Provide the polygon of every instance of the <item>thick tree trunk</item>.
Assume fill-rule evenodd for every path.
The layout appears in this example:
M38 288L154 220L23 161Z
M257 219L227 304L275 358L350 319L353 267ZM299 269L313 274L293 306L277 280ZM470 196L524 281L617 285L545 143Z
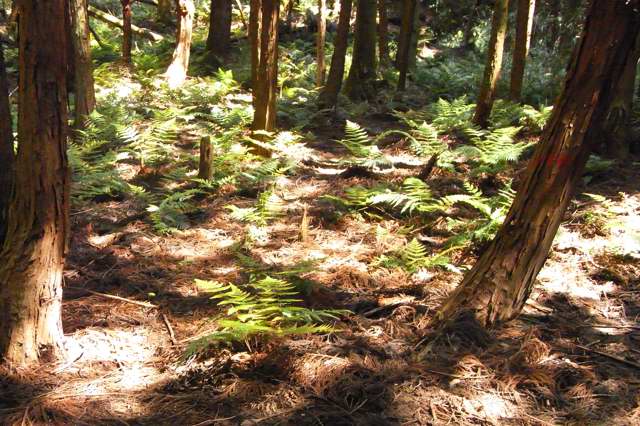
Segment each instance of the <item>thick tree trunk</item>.
M95 94L90 45L90 35L87 8L87 0L70 0L70 8L72 21L74 61L75 63L75 128L82 128L86 119L93 111L95 107Z
M253 28L251 39L252 43L252 71L254 116L252 128L254 131L259 130L273 131L276 126L276 109L278 66L278 34L279 0L252 0L250 28Z
M221 57L225 57L229 52L231 36L232 14L232 0L211 0L210 26L207 41L207 50L214 55Z
M378 29L379 59L381 66L386 66L390 63L389 48L388 16L387 6L388 6L387 0L378 0Z
M473 120L475 124L481 127L486 127L493 106L496 87L500 76L505 38L507 30L509 0L496 0L493 14L491 36L489 42L486 64L482 83Z
M410 64L410 58L413 34L415 30L415 26L414 26L417 7L417 0L404 0L402 9L401 28L396 62L399 71L398 90L401 91L405 90L406 86L406 82Z
M132 13L131 6L132 0L121 0L122 8L123 35L122 48L122 60L124 64L131 65L132 61L131 62L132 55L131 57L133 39L132 34Z
M527 56L528 56L533 25L533 21L535 9L535 0L518 0L518 7L516 21L516 29L515 46L513 51L513 55L510 86L510 97L512 101L519 102L521 97Z
M318 0L318 5L319 9L318 18L317 47L317 63L316 86L321 87L324 83L326 75L325 54L325 48L326 26L327 15L326 0Z
M173 59L165 74L170 88L174 89L180 87L186 79L189 65L190 53L192 40L193 22L195 11L195 6L192 0L176 0L176 8L178 16L178 26L176 38L177 44L173 55Z
M4 57L2 42L0 42L0 163L2 166L0 172L0 247L4 239L6 228L7 209L13 180L14 160L14 154L12 124L9 96L9 89Z
M348 38L350 30L350 24L352 8L352 0L342 0L339 15L339 19L333 54L329 74L325 85L319 96L319 105L321 109L335 108L337 104L338 98L342 85L345 69L345 60L348 43Z
M544 264L567 207L581 178L584 167L594 146L602 135L601 128L624 72L625 65L633 51L640 28L640 0L625 1L593 0L587 16L583 34L570 62L563 91L554 108L552 116L529 164L525 179L505 220L497 235L462 282L440 309L436 322L451 318L462 312L472 312L482 325L488 326L512 319L520 313L531 292L537 275Z
M10 364L23 365L54 358L62 354L63 340L61 321L62 277L69 210L69 172L66 155L67 119L67 93L65 81L67 49L65 45L65 33L64 0L26 0L21 2L19 17L20 38L19 43L19 148L16 162L15 189L11 194L6 237L0 253L0 353Z
M171 23L173 13L172 10L172 0L158 0L157 12L158 14L158 20L162 23L167 24Z
M376 37L376 17L377 13L376 0L357 0L357 6L356 27L352 62L348 77L345 86L345 91L348 97L356 101L373 99L376 94L374 83L377 76Z
M622 160L627 159L630 153L630 140L631 120L636 76L638 60L640 59L640 38L636 43L636 48L626 63L623 75L616 89L615 96L609 111L605 128L608 134L606 139L605 156Z

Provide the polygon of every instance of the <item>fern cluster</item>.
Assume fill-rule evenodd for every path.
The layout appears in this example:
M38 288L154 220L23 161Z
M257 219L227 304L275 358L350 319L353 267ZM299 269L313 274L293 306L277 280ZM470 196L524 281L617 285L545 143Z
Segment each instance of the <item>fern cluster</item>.
M268 276L252 282L242 288L233 284L223 284L218 282L195 280L201 291L211 294L211 299L218 300L218 305L228 307L223 317L217 320L219 330L192 343L187 350L186 357L190 356L211 345L241 341L257 336L282 337L282 336L331 332L335 329L326 323L338 320L347 311L337 310L315 310L304 307L294 284Z
M373 169L389 166L390 162L388 158L382 153L375 142L384 135L381 135L376 138L371 138L366 131L356 123L347 120L345 128L345 137L337 142L346 148L351 156L342 162L348 165L356 165Z

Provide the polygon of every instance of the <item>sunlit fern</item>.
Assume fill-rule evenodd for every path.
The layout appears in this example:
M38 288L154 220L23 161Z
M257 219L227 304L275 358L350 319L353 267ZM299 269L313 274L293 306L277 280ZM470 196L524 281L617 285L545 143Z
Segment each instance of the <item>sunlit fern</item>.
M234 205L229 205L225 207L230 211L230 217L235 220L243 222L251 223L262 226L266 225L267 223L284 215L286 208L284 201L276 194L272 188L261 193L255 206L242 208Z
M241 341L254 337L269 338L305 334L330 333L335 329L326 322L333 322L348 312L341 310L315 310L304 307L295 285L289 282L268 276L252 282L242 288L233 284L223 284L219 282L196 280L196 284L201 291L210 294L212 299L218 301L218 305L227 307L226 311L217 321L219 330L192 343L187 350L184 357L188 357L212 345Z
M185 229L189 227L189 221L186 214L195 211L196 207L193 202L193 198L203 192L199 189L189 189L187 190L175 192L161 199L159 203L150 205L147 209L154 227L155 231L161 234L169 234L175 231Z
M376 168L390 166L390 161L380 150L376 144L376 139L370 137L366 131L358 124L347 120L345 128L345 137L337 142L346 148L351 157L343 161L345 164L354 165L358 165L367 168Z

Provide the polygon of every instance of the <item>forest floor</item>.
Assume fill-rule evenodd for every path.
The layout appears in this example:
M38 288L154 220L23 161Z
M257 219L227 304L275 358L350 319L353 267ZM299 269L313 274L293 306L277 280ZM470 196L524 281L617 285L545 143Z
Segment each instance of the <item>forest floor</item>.
M8 424L169 424L200 425L223 424L529 424L637 424L640 420L640 255L617 255L614 247L629 246L629 230L640 230L640 194L635 193L640 177L638 167L618 167L603 173L590 183L589 191L608 197L606 216L616 227L606 231L585 223L585 213L599 208L592 200L573 203L525 312L519 319L488 333L471 323L459 324L434 337L427 326L434 310L460 280L460 273L434 269L411 275L399 269L369 271L370 260L393 245L398 223L382 220L375 223L349 216L330 222L321 195L338 195L346 187L398 176L345 178L306 167L279 180L279 192L291 205L287 215L269 224L269 239L251 250L250 256L266 265L292 266L302 260L316 259L315 268L304 277L316 283L305 299L311 307L347 308L353 313L338 324L339 331L328 335L273 340L208 351L203 357L180 360L187 342L209 330L220 308L196 287L193 278L237 282L244 272L230 248L244 232L243 226L229 219L225 204L244 202L234 195L203 202L196 226L167 236L155 235L138 208L126 200L93 203L73 212L72 239L67 269L63 319L69 353L67 361L33 371L5 372L0 377L0 414ZM305 210L310 220L307 238L301 239L301 224ZM335 153L316 151L316 156L328 158ZM392 173L403 175L412 172L400 168ZM115 295L128 300L111 299L104 295ZM390 233L375 233L380 226Z
M67 359L32 370L0 371L0 422L7 424L243 425L268 424L326 425L447 424L512 424L516 425L603 424L640 424L640 216L640 171L636 158L599 172L579 192L602 197L579 196L571 205L525 312L516 320L489 332L464 319L436 334L428 327L431 317L481 251L482 245L458 253L452 261L457 267L408 270L374 266L376 259L407 244L405 222L381 209L372 213L339 214L326 196L344 196L346 188L396 182L419 173L421 162L408 155L403 142L385 141L383 153L410 165L381 172L340 174L341 170L317 166L344 156L345 150L333 141L343 136L344 121L324 121L311 124L287 158L298 157L296 168L275 178L276 195L286 202L286 213L272 220L248 241L249 226L233 219L227 206L251 207L257 196L222 185L214 196L197 197L187 228L159 234L149 219L148 205L133 197L108 197L74 203L70 244L65 275L63 326L66 335ZM242 284L255 268L276 273L296 268L303 261L313 265L301 273L308 287L303 299L309 308L349 309L331 334L254 340L206 350L195 357L182 357L190 343L216 329L216 319L225 311L195 284L196 279ZM171 171L124 162L129 181L145 187L151 194ZM373 135L402 125L389 114L363 111L359 123ZM435 168L427 181L432 190L461 185L468 176ZM187 132L174 141L179 156L197 156L198 140ZM502 180L518 175L527 163L522 160ZM151 108L157 93L152 92L139 104ZM424 235L425 244L439 245L438 235ZM103 70L97 70L99 84L105 80Z

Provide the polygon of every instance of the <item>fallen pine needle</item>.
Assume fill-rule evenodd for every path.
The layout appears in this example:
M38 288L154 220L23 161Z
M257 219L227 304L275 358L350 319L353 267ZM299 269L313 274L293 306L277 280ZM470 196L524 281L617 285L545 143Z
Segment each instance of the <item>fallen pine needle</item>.
M174 331L167 317L164 313L162 313L162 317L165 324L168 330L170 337L170 339L173 345L178 345L178 343L176 339Z
M91 290L78 287L66 287L73 289L87 292L88 293L106 298L120 301L145 307L154 309L158 309L158 306L150 303L129 299L122 297L98 292Z
M586 351L594 353L608 358L635 368L640 369L640 364L637 363L612 354L611 354L586 347L586 346L577 345L575 346Z

